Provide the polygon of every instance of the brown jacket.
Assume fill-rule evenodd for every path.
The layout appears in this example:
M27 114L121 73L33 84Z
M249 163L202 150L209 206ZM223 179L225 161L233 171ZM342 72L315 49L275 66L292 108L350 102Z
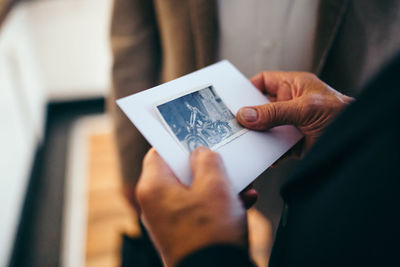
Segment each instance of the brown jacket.
M152 87L158 84L178 77L215 62L218 37L218 24L216 0L114 0L114 6L111 30L111 40L114 62L112 71L113 89L109 104L115 122L117 142L121 161L122 174L126 182L135 183L139 176L142 158L148 148L146 141L116 106L115 99ZM354 95L360 87L370 79L381 66L400 50L400 1L390 0L386 1L376 0L357 1L353 0L320 0L317 31L315 40L312 70L326 82L343 93Z

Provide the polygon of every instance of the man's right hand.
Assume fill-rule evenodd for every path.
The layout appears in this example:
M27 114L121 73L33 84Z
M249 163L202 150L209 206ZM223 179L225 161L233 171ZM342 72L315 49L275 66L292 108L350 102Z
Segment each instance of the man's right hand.
M141 216L151 238L167 266L174 266L187 255L193 252L212 245L221 244L229 244L241 247L247 250L247 224L245 208L227 176L223 162L218 154L204 147L199 147L191 154L190 159L193 176L192 186L186 186L181 183L169 167L153 148L148 152L143 162L143 170L136 189L136 193L141 209Z
M245 127L250 129L263 131L276 126L289 124L297 127L305 136L305 141L301 152L308 150L330 122L337 116L340 111L355 99L344 95L336 91L320 80L314 74L302 72L263 72L251 78L251 82L263 93L267 95L271 102L267 104L258 106L244 107L239 110L236 116L239 122Z

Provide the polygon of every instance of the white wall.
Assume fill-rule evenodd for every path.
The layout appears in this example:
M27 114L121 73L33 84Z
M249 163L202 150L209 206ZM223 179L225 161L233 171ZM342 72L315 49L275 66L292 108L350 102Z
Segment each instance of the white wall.
M34 37L34 44L42 71L44 82L48 97L52 100L63 100L107 95L109 88L110 52L108 43L109 23L112 1L108 0L44 0L28 2L30 26Z
M108 45L108 29L112 0L43 0L24 2L14 9L0 29L0 215L0 267L6 266L11 252L26 191L35 149L42 140L45 117L45 106L48 101L60 101L103 96L107 94L109 86L110 55Z
M1 216L0 225L0 266L6 266L10 254L18 224L22 206L27 188L29 173L36 145L41 141L43 133L44 115L44 90L34 52L31 45L32 41L30 36L27 17L25 9L15 9L1 29L0 34L0 160L0 212Z

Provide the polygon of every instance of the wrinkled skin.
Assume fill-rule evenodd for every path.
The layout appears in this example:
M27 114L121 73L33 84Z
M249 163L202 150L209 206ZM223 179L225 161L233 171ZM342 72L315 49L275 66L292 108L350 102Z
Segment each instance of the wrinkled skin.
M305 139L302 149L303 153L308 150L325 129L332 121L353 99L336 91L320 80L314 74L302 72L262 72L251 79L252 84L259 89L262 93L266 94L271 103L258 106L240 108L236 117L244 127L255 130L263 131L276 126L289 124L294 125L305 135Z

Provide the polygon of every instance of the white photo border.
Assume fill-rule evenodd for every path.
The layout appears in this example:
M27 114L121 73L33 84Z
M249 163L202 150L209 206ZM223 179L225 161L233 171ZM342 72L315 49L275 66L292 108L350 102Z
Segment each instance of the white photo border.
M220 96L215 88L214 84L208 83L201 86L198 86L193 89L188 90L162 100L156 103L153 108L161 122L168 132L173 138L175 141L186 154L190 155L190 152L178 138L174 133L162 114L158 108L158 106L162 105L179 98L210 87L216 95L220 98L227 109L234 115L231 109L227 106L225 102ZM242 135L248 132L250 130L243 128L229 137L214 145L208 148L214 151L216 151L221 147L229 143L237 138Z

